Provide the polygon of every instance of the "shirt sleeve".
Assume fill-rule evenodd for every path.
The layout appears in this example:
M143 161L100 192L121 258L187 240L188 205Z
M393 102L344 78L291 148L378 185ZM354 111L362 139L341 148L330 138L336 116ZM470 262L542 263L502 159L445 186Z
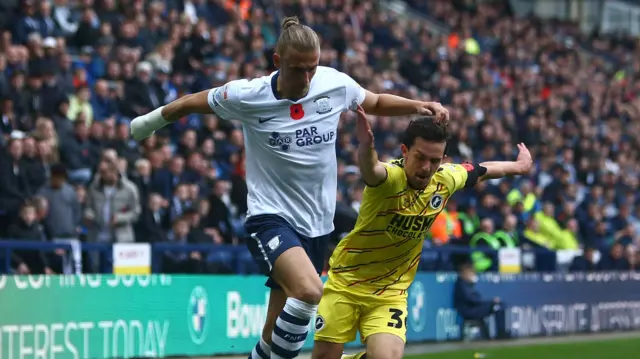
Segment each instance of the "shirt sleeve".
M438 179L447 186L451 194L461 189L474 186L477 179L477 175L475 179L468 174L474 170L474 166L467 164L462 165L458 164L448 163L440 166L436 175L440 178Z
M243 105L241 99L242 92L246 90L249 85L248 81L243 79L231 81L224 85L210 90L208 94L208 104L214 112L224 120L236 120L243 121L247 119L242 109Z
M365 89L360 86L355 80L348 75L343 73L340 73L343 79L345 85L346 91L346 100L345 112L346 112L357 105L361 105L365 99L366 93Z
M396 161L390 163L382 162L387 172L387 176L383 182L376 186L367 186L364 190L377 196L385 197L397 194L399 192L404 189L406 180L403 167Z

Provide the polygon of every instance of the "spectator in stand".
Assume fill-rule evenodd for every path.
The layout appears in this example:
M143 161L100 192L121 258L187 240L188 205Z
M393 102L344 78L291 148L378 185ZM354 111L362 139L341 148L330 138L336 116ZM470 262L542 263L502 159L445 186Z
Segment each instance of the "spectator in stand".
M110 90L114 88L108 81L101 79L96 82L91 100L91 105L93 112L96 121L102 121L108 118L114 119L118 113L117 103L111 94Z
M202 273L204 269L202 254L196 251L187 252L181 251L175 252L166 250L164 258L165 262L164 269L167 273ZM174 222L172 228L168 235L168 243L172 243L176 245L185 244L189 243L190 227L190 221L184 217L179 217Z
M458 217L455 200L450 199L447 203L445 210L436 218L430 229L432 242L437 245L443 245L449 243L456 244L460 244L460 240L462 239L462 224Z
M82 218L82 214L79 202L75 191L71 185L67 182L67 172L63 165L57 165L51 166L49 184L41 188L38 194L46 198L49 204L49 209L48 214L43 223L45 230L51 240L77 238Z
M624 246L621 243L617 242L611 246L609 253L604 253L598 263L597 269L602 270L609 271L622 270L630 270L631 266L625 254Z
M174 190L174 194L170 201L169 208L169 220L173 222L180 217L182 217L185 211L192 206L192 202L189 198L189 185L183 182L177 185Z
M113 243L118 242L135 242L133 224L137 221L141 211L138 195L138 191L134 184L120 175L116 164L108 160L103 160L100 164L98 172L99 176L88 186L87 201L84 217L88 224L89 233L87 238L91 242Z
M584 35L574 23L514 17L507 1L491 2L434 0L407 2L415 11L422 11L447 31L435 35L419 20L408 20L382 10L375 1L245 2L101 1L89 7L67 0L39 1L0 3L0 219L16 219L21 204L50 182L49 167L61 162L79 198L87 192L86 184L102 175L96 172L105 149L120 166L121 178L130 178L138 189L141 209L148 206L151 191L161 195L162 208L168 208L179 182L198 184L197 198L189 198L193 206L206 200L209 211L201 219L206 228L218 230L225 243L237 243L243 236L240 225L247 211L242 130L238 123L219 120L215 115L188 116L140 144L131 142L125 130L130 119L185 94L215 87L233 79L265 75L273 71L272 56L280 15L296 15L322 35L320 63L351 74L364 88L427 101L439 101L449 107L453 137L447 149L447 161L496 160L510 156L511 143L525 142L538 162L536 174L520 181L490 181L456 194L457 216L462 223L463 240L447 243L464 244L480 230L481 220L490 219L496 232L512 232L514 214L520 246L537 246L551 249L593 247L606 254L615 243L640 245L640 164L640 105L635 74L640 65L636 41ZM336 217L336 223L349 223L359 203L363 182L354 167L354 114L347 113L339 124L337 148L343 220ZM397 157L398 134L410 119L370 116L378 153L383 160ZM143 241L163 241L159 233L144 235ZM551 221L531 221L538 212ZM544 203L551 203L553 210L542 211ZM0 231L6 231L10 222L1 222ZM584 56L583 47L597 54ZM91 206L92 186L86 202Z
M239 224L234 225L232 221L233 215L233 210L235 210L235 206L231 203L230 195L229 182L225 181L217 181L213 186L213 190L209 198L210 206L210 212L207 219L207 223L217 229L220 233L225 243L230 243L237 244L238 240L235 234L239 229Z
M88 128L86 122L82 121L75 121L74 126L74 136L65 140L61 145L60 150L60 161L67 166L70 181L73 183L87 184L90 180L92 176L92 171L97 159L92 156L91 145L89 138Z
M162 195L162 197L168 200L174 192L174 190L183 178L183 175L185 164L184 158L180 156L175 156L170 158L168 166L152 173L152 184L151 186L152 190Z
M13 240L24 241L46 241L45 235L41 225L37 220L36 208L34 204L30 202L25 202L20 209L18 219L11 224L7 231L7 236ZM13 266L18 274L55 274L49 266L49 262L46 254L37 250L16 250L12 252L11 262Z
M22 160L23 154L23 139L24 135L20 133L15 133L8 143L4 153L0 153L0 216L3 216L6 221L2 229L6 229L11 220L16 217L22 204L32 195L27 177L28 173L27 168Z
M574 257L570 266L569 270L575 272L581 272L594 271L598 269L598 266L595 260L595 249L591 247L585 247L583 253L584 254Z
M151 193L148 197L147 203L144 204L141 216L136 225L136 240L139 242L151 243L156 242L166 242L166 231L169 227L168 215L164 206L164 200L158 193Z
M141 205L145 205L147 203L151 190L151 176L152 170L151 166L150 161L144 158L141 158L136 161L134 167L136 168L132 174L131 179L137 187L139 193Z
M35 193L47 182L47 173L42 160L39 156L36 140L32 137L28 136L23 139L23 157L22 161L26 172L27 184L29 188L29 193Z
M510 243L519 244L519 238L520 236L517 229L517 217L512 214L508 214L505 218L502 228L495 233L495 237L502 242L502 244L506 246L510 244Z

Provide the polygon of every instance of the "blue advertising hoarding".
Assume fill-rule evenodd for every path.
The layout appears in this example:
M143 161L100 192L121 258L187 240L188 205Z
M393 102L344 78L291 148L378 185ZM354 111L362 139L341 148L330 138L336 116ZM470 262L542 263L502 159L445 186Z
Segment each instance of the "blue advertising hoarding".
M600 272L596 273L564 274L560 273L552 274L530 273L514 275L486 274L480 275L477 289L487 301L498 296L506 305L506 327L517 337L557 335L586 332L603 332L607 331L640 329L640 273L624 272ZM453 274L426 274L418 274L414 284L409 291L409 311L407 333L408 341L446 340L459 338L461 331L461 321L452 305L453 288L457 276Z

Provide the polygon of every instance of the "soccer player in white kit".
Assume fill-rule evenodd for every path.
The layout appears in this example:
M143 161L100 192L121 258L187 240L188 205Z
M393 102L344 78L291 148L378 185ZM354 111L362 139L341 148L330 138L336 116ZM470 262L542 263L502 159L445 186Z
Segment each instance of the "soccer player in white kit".
M211 90L189 95L133 120L131 124L131 132L135 140L143 140L157 130L191 113L207 114L212 112L224 119L242 121L246 150L246 174L248 190L248 212L245 226L251 237L247 240L250 251L269 278L266 285L271 288L268 312L261 339L248 358L296 358L306 338L310 320L314 316L323 291L323 285L319 275L323 269L328 237L333 230L337 185L337 165L335 147L339 117L342 113L361 105L367 113L382 116L400 116L418 114L434 114L443 120L448 120L448 112L439 103L414 101L387 94L374 94L363 89L347 75L331 68L319 66L320 44L317 34L310 28L299 23L295 16L284 19L273 59L277 71L261 78L236 80Z

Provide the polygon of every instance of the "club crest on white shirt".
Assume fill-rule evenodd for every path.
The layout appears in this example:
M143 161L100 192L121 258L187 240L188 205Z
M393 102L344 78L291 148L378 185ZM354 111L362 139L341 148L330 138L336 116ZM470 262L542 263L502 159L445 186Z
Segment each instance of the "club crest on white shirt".
M315 102L317 107L316 112L319 114L324 114L329 113L332 109L331 103L330 102L330 98L327 96L324 96L317 98L313 101Z

